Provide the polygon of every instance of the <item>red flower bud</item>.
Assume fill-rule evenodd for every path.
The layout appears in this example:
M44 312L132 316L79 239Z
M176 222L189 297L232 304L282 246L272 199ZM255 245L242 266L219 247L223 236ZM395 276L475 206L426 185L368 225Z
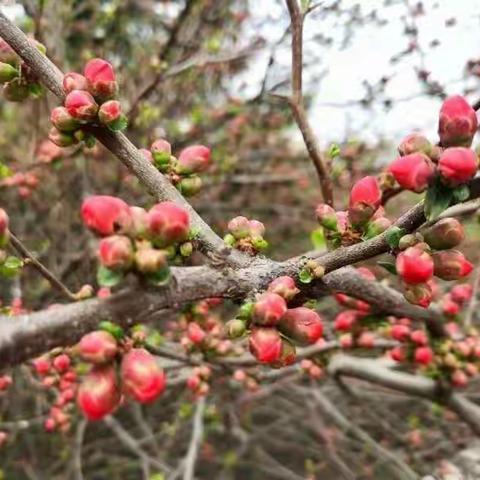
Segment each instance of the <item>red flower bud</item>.
M189 232L189 216L186 211L172 202L162 202L153 206L149 211L147 217L147 226L149 234L156 245L161 246L167 246L187 240Z
M0 378L0 392L8 389L12 383L12 377L9 375L1 375Z
M59 147L69 147L79 142L72 133L59 131L56 127L52 127L49 132L49 140Z
M131 266L133 259L133 248L132 243L128 237L121 235L114 235L102 239L99 244L98 255L100 263L104 266L110 269L122 270L127 269Z
M413 133L405 137L401 142L398 148L399 154L402 156L406 156L415 153L422 153L429 156L431 152L432 148L432 144L423 136L417 133Z
M9 232L8 228L9 226L9 218L7 212L2 208L0 208L0 247L1 247L5 246L8 242Z
M477 119L476 112L462 96L457 95L446 98L441 108L440 113L438 131L440 138L441 146L446 147L458 146L469 147L477 130Z
M468 382L468 378L466 374L462 370L456 369L451 375L451 381L454 386L459 388L464 387L466 386Z
M52 123L59 131L64 132L70 132L74 131L79 128L79 123L70 115L65 107L60 106L53 109L51 113L50 119Z
M373 348L375 344L375 335L371 332L365 331L360 334L361 335L357 338L356 343L359 347L366 348Z
M87 80L89 91L95 96L104 99L113 97L117 92L118 88L113 67L109 62L99 58L96 58L89 61L86 65L84 71L84 75Z
M432 257L426 252L417 247L410 247L398 254L396 261L396 268L399 275L406 283L413 284L423 283L427 281L432 277L434 268Z
M359 312L352 310L346 310L339 313L336 317L334 323L334 329L337 331L350 331L357 322L360 317Z
M241 216L238 216L229 221L228 225L228 229L233 236L237 239L241 239L249 236L250 232L249 220L245 217Z
M454 316L458 314L460 310L460 306L451 299L449 295L446 295L443 301L442 302L442 312L447 316Z
M104 236L119 232L126 231L130 228L132 221L131 213L128 205L122 200L115 197L99 195L100 196L91 196L85 199L81 208L81 214L84 224L89 228Z
M83 359L91 363L98 364L106 363L114 358L118 350L115 338L109 333L105 331L98 330L89 333L83 336L78 345L78 349L80 354Z
M42 356L32 360L32 364L35 371L38 375L42 376L48 374L50 371L51 364L47 356Z
M114 366L106 366L104 367L95 367L84 377L79 387L77 394L77 404L84 415L90 420L99 420L113 412L118 405L120 400L120 393L117 384L117 380Z
M141 403L149 403L153 401L161 395L165 388L166 382L165 375L155 359L149 352L144 349L133 349L123 357L121 368L121 375L124 389L127 395Z
M460 244L465 239L465 233L462 225L456 218L443 218L422 233L425 242L433 249L440 250L452 248Z
M315 343L323 334L323 326L321 318L316 312L308 308L302 307L297 307L299 308L288 309L279 322L279 328L283 333L294 341L302 345L307 345Z
M433 351L428 347L419 347L415 349L414 356L415 362L420 364L422 365L426 365L430 364L433 360Z
M74 72L69 72L64 75L63 82L63 87L66 94L70 93L74 90L88 90L88 84L86 78L82 75L78 73Z
M287 306L284 298L277 294L268 292L261 295L256 302L253 309L253 319L256 324L267 326L273 326L278 323L287 310Z
M321 226L329 230L336 231L337 229L337 216L335 211L330 205L326 204L319 204L316 209L316 216L318 221Z
M389 352L390 356L393 360L397 362L401 362L405 360L406 356L406 354L404 348L400 347L395 347Z
M457 303L461 305L467 302L472 298L473 292L473 287L468 284L461 284L453 287L450 293L452 300Z
M178 157L178 162L177 169L178 173L183 174L201 173L208 169L211 163L211 153L209 148L202 145L194 145L186 148L181 151Z
M465 259L464 255L460 251L454 250L449 250L447 251L436 252L433 254L434 268L434 274L438 277L444 280L458 280L470 274L473 269L473 265Z
M159 270L167 265L167 259L165 251L149 248L141 248L135 252L135 264L138 271L145 274L158 272Z
M474 151L470 149L461 147L454 147L450 148L447 148L442 154L439 160L438 167L443 180L447 185L454 187L467 182L472 178L473 178L478 168L478 159Z
M277 278L270 283L268 287L268 292L274 293L279 295L287 301L293 299L300 290L296 287L294 279L288 276L282 276Z
M409 337L410 333L410 328L406 325L400 324L396 324L391 327L391 337L396 340L399 341L403 341L407 339Z
M432 288L429 283L421 283L417 284L405 284L405 291L404 295L406 300L410 303L426 308L430 305L433 297L433 292Z
M410 338L415 344L422 346L424 346L428 344L428 337L425 331L423 330L416 330L412 332L411 331Z
M382 195L376 178L372 176L367 176L356 182L352 188L350 193L349 206L349 218L352 224L359 224L367 222L373 215L380 205Z
M427 188L430 181L433 177L435 172L435 167L432 161L423 153L413 153L408 155L399 157L390 165L388 170L392 173L399 185L404 188L419 193L423 192Z
M70 357L66 354L61 354L56 357L55 357L53 361L53 365L54 369L58 372L64 372L68 370L71 364L71 362Z
M95 100L89 92L81 90L72 90L67 96L65 100L65 106L71 116L76 119L82 121L90 121L96 118L98 110L98 106Z
M249 347L252 354L260 363L273 364L280 360L282 351L282 340L279 333L275 328L261 327L257 327L252 330L249 339Z
M196 345L197 345L201 344L204 340L206 338L207 334L196 322L191 322L188 324L187 331L187 336L192 343Z
M99 109L98 114L100 122L101 122L107 125L111 124L120 118L122 114L120 101L115 100L111 100L104 103L102 103Z

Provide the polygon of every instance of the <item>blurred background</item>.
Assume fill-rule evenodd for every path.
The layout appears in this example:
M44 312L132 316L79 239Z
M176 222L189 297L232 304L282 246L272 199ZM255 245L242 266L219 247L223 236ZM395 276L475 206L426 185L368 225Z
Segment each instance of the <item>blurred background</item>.
M81 71L86 60L97 56L110 60L118 73L122 106L130 118L126 134L139 147L147 148L155 138L167 138L177 154L184 146L199 143L212 147L214 162L201 193L192 199L193 206L222 235L229 219L240 214L265 222L271 257L282 259L325 245L315 226L314 208L321 198L315 173L285 100L280 96L290 94L290 20L283 0L198 0L176 1L130 0L0 0L0 9L30 35L46 45L49 58L63 71ZM447 94L464 94L472 103L480 98L480 2L473 0L323 0L301 0L307 14L304 35L304 91L312 125L325 152L338 146L340 153L333 161L337 206L345 205L351 184L362 175L378 171L396 156L396 146L404 136L418 129L435 142L439 107ZM421 474L443 478L480 478L480 449L469 430L449 412L431 403L356 383L348 392L331 380L322 380L311 396L310 380L279 376L258 390L247 391L225 377L202 403L203 439L195 478L236 479L405 479L389 452ZM47 142L50 111L58 102L48 94L20 104L0 100L0 205L10 213L13 231L74 291L87 282L95 284L95 240L80 224L79 209L83 198L91 194L116 194L132 204L149 206L152 202L132 175L102 147L60 149ZM69 432L47 434L42 425L50 400L25 366L14 371L15 385L5 394L0 393L0 429L8 431L12 440L0 449L0 479L181 479L195 415L200 409L185 389L181 372L159 402L149 407L128 406L106 422L88 425L76 418ZM23 308L36 311L60 300L35 270L27 269L22 276L0 283L0 298L5 306L20 298ZM391 219L415 201L416 195L404 193L386 208ZM478 260L478 226L475 218L468 222L471 261ZM445 477L450 463L466 469L472 477ZM336 307L327 299L320 308L328 318ZM354 429L361 429L379 448L374 448Z

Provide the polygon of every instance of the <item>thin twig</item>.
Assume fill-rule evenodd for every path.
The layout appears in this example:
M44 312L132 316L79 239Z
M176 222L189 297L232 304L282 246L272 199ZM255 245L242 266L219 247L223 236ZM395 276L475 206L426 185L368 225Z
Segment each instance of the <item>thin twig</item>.
M77 300L76 295L64 284L45 266L37 259L33 253L29 251L27 247L10 231L10 242L12 245L24 258L28 259L28 261L42 276L48 280L53 287L54 287L70 300L75 301Z
M85 480L82 472L82 449L83 441L86 429L88 423L86 419L82 418L78 423L75 435L74 441L73 456L73 460L74 480Z
M198 455L198 451L202 440L204 423L203 425L203 417L206 404L205 397L201 397L197 403L193 421L193 430L187 454L184 463L184 469L183 480L193 480L194 477L195 467Z

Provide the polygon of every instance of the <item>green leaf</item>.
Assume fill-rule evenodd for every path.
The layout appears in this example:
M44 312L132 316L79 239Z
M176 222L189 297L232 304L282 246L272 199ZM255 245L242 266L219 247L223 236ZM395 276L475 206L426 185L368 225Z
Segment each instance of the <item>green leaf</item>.
M0 265L0 276L7 278L12 278L16 276L20 271L24 264L22 260L14 256L8 256L4 263Z
M165 477L163 473L156 473L152 475L151 475L149 479L150 480L165 480Z
M397 272L395 264L393 262L383 261L378 261L377 264L382 267L386 269L389 272L395 275L397 274Z
M163 337L158 330L153 330L153 331L149 333L146 339L146 343L155 347L158 347L163 343L164 339Z
M96 142L96 137L92 135L88 134L86 134L83 140L87 148L92 148L95 146Z
M326 247L326 242L324 233L323 228L318 228L314 230L313 230L310 235L310 239L314 249L322 249Z
M337 144L333 143L330 147L328 153L330 158L333 159L340 155L340 148Z
M425 198L424 208L425 216L428 220L433 220L437 218L450 205L453 198L453 190L441 184L440 181L438 181L428 189Z
M124 130L128 125L128 120L126 116L122 114L122 115L119 116L119 118L112 122L108 124L108 128L112 131L116 132Z
M102 265L97 269L97 281L100 286L105 287L111 287L115 286L120 283L124 276L124 273L121 271L114 271L107 268Z
M28 87L30 95L34 97L35 98L37 98L41 96L43 92L43 89L41 85L36 83L33 83L28 85Z
M469 185L461 185L453 190L453 199L455 203L460 203L466 201L470 196L470 190L468 186Z
M12 173L9 167L3 163L0 163L0 179L3 179L11 176L12 174Z
M156 272L146 275L146 278L148 282L149 283L156 286L163 286L167 284L168 284L169 280L170 280L171 276L170 268L167 266L162 268Z
M299 279L301 283L308 284L313 280L313 276L311 271L307 268L305 268L301 270L299 274Z
M385 236L386 236L386 240L391 249L395 249L398 247L400 239L404 236L405 232L406 231L402 228L395 226L393 226L387 230Z
M125 333L123 329L120 326L113 323L109 321L102 321L99 325L99 329L108 332L118 340L122 339Z

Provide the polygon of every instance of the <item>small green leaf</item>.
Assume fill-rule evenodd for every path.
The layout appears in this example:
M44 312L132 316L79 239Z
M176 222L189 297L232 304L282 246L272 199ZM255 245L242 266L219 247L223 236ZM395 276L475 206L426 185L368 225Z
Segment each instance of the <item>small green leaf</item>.
M196 227L191 227L188 234L188 240L194 240L198 237L200 233L200 229Z
M395 249L398 247L400 239L404 236L405 232L406 231L402 228L395 226L393 226L386 231L385 237L387 242L391 249Z
M0 179L3 179L11 176L12 174L12 173L9 167L3 163L0 163Z
M99 329L108 332L118 340L122 339L124 335L124 330L120 326L113 323L109 321L102 321L99 325Z
M469 198L470 194L470 190L468 186L469 185L461 185L453 190L453 198L455 203L460 203L465 201Z
M378 261L377 264L382 267L386 269L388 272L393 274L396 275L397 273L396 267L394 263L385 261Z
M108 128L112 131L116 132L124 130L128 125L128 120L126 116L122 114L119 118L112 122L108 124Z
M149 333L146 339L146 343L155 347L159 347L163 343L164 339L163 337L158 330L153 330L153 331Z
M171 277L170 267L166 266L155 272L151 274L146 275L146 278L148 282L149 283L156 286L162 286L167 285Z
M105 287L111 287L115 286L120 283L124 276L124 273L121 271L114 271L107 268L102 265L97 269L97 281L100 286Z
M237 317L240 319L245 320L250 320L253 310L255 304L252 302L248 302L243 304L242 305L237 313Z
M19 274L20 271L24 264L22 260L14 256L8 256L4 263L0 265L0 276L7 278L12 278Z
M313 276L311 271L307 268L305 268L301 270L299 274L299 279L301 283L308 284L313 280Z
M340 147L338 146L339 145L334 143L330 146L328 154L330 158L333 159L340 155Z
M438 181L428 189L425 198L424 210L427 220L433 220L437 218L450 205L453 198L453 190L441 184L440 181Z
M43 92L43 89L41 85L36 83L31 83L33 84L29 84L29 92L32 97L37 98L41 96Z
M318 228L314 230L313 230L310 235L310 239L314 249L322 249L326 247L326 242L324 233L323 228Z

